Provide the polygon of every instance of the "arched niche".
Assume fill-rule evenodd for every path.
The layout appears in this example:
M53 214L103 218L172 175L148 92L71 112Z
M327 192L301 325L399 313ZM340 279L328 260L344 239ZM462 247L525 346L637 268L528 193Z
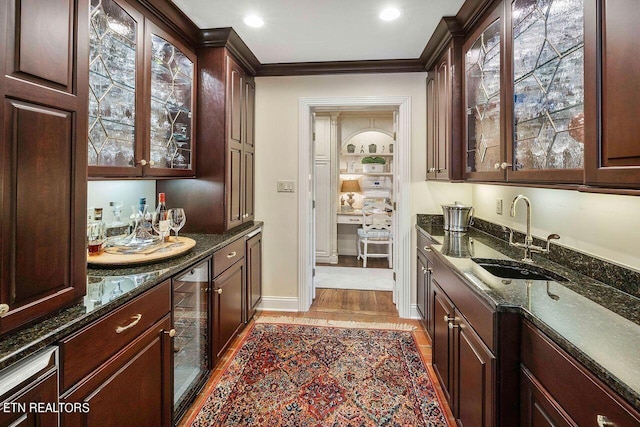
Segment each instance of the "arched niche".
M348 146L352 144L354 148L353 154L388 154L392 153L391 145L394 143L393 133L379 130L365 129L355 133L348 139L343 141L340 151L341 154L350 154L348 151ZM374 144L376 147L375 151L370 150L370 144Z

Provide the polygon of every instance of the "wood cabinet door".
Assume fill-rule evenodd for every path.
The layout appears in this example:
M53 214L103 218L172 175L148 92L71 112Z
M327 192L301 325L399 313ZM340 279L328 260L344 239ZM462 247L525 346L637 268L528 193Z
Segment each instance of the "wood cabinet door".
M94 426L102 425L107 426L155 427L172 425L171 415L173 398L172 381L172 369L173 361L171 339L169 333L171 326L171 318L168 314L159 322L96 370L67 393L61 397L61 402L87 404L91 410L61 413L62 426Z
M526 367L521 366L520 376L521 384L521 427L576 427L577 425L569 416L535 377Z
M446 397L454 410L456 407L452 404L454 395L453 394L453 337L450 329L448 325L450 320L454 318L454 308L453 304L439 286L435 280L432 280L431 298L432 298L434 322L432 346L432 363Z
M427 310L427 304L428 294L426 293L427 263L425 256L418 250L417 253L417 262L416 281L417 287L416 291L417 307L420 317L426 328Z
M426 97L427 101L426 108L427 116L426 114L427 137L426 141L427 145L427 168L426 175L427 179L436 179L436 172L437 128L436 120L437 114L437 98L435 72L433 70L428 73L426 83L427 93Z
M447 179L449 176L449 146L451 142L452 98L450 73L452 48L448 48L442 58L437 65L435 71L435 91L437 92L436 135L436 148L435 165L436 179Z
M462 314L456 310L454 328L457 332L454 341L455 352L454 373L455 382L454 401L454 410L460 426L482 426L489 427L495 425L495 390L496 358L484 344L480 338L466 321Z
M243 209L242 218L243 222L253 221L254 217L254 204L255 196L254 192L255 182L255 135L255 82L246 78L244 88L244 132L243 155L244 164L243 165L243 180L242 184L243 204Z
M242 224L244 213L244 178L243 114L244 70L227 54L226 58L227 100L226 110L227 118L227 149L226 180L225 185L227 212L227 230Z
M86 287L85 212L84 208L86 193L79 193L78 186L84 189L84 176L79 178L78 168L86 164L86 152L77 146L80 142L76 137L74 126L77 119L74 113L60 109L44 107L32 103L6 99L4 104L5 118L4 123L5 129L2 156L4 161L2 191L2 279L0 291L0 303L8 305L9 311L0 317L0 334L20 326L72 303L84 295ZM84 154L82 160L76 157L79 151Z
M244 326L243 311L243 291L245 284L245 264L244 259L241 259L213 280L213 325L212 330L214 335L215 351L212 360L217 361L227 348L230 343L237 333Z
M636 1L630 0L585 1L585 155L586 183L614 187L640 188L640 142L637 137L640 132L640 105L637 101L637 95L640 91L640 59L637 40L640 35L640 29L637 24L640 19L640 10Z
M31 404L58 404L58 382L57 369L54 367L32 383L13 395L4 400L0 400L0 407L7 408L5 405L9 404L9 411L5 410L0 411L0 426L23 427L34 427L39 426L54 427L59 425L57 412L36 411L32 410Z
M247 240L246 246L247 282L247 289L246 298L247 302L246 309L246 319L247 323L254 315L262 297L262 233L259 233Z

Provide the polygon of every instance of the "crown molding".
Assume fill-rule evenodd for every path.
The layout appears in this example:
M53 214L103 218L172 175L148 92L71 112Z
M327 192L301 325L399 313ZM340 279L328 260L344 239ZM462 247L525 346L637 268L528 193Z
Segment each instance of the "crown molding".
M250 49L231 26L226 28L202 29L199 42L197 46L201 48L212 47L224 47L230 51L252 75L256 75L262 66L260 62Z
M430 68L452 39L456 37L462 38L478 21L492 5L503 0L466 0L455 17L443 17L425 47L419 58L414 59L312 62L262 64L231 26L227 28L199 29L175 4L168 0L137 0L138 3L148 10L159 20L182 37L195 48L223 47L229 50L250 74L260 76L280 76L363 73L389 73L422 72Z
M258 76L282 76L305 75L335 74L380 73L393 73L416 72L424 71L424 67L418 59L402 59L398 60L375 60L353 61L336 61L314 62L284 63L262 64L258 71Z

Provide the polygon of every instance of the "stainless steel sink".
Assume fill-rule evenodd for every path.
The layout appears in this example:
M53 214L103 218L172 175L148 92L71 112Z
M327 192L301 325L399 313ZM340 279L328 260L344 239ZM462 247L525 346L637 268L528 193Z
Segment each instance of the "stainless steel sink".
M515 261L502 259L472 258L474 262L494 276L507 279L543 280L550 281L565 282L570 280L554 272L544 268L526 263Z

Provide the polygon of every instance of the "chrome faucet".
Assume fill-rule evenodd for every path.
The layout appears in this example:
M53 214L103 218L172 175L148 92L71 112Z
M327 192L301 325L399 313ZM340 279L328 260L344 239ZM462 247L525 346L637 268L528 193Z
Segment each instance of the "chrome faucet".
M515 209L519 200L523 200L525 202L527 210L526 223L526 234L524 243L513 242L513 230L507 227L503 227L504 231L509 231L509 244L516 247L523 248L525 253L522 261L532 263L533 261L531 256L533 252L544 253L548 253L550 248L550 241L553 239L558 239L561 237L557 234L550 234L547 238L547 244L545 248L533 244L533 237L531 231L531 202L525 195L518 195L513 199L510 209L510 216L515 218Z

